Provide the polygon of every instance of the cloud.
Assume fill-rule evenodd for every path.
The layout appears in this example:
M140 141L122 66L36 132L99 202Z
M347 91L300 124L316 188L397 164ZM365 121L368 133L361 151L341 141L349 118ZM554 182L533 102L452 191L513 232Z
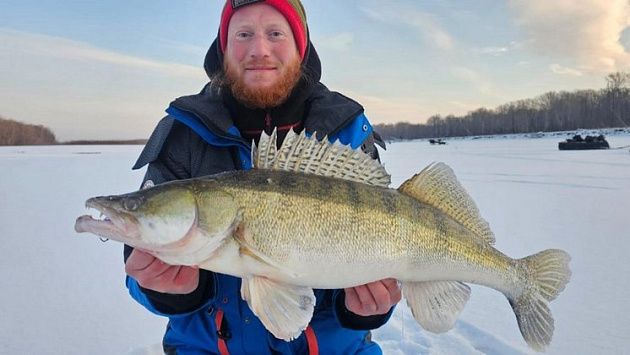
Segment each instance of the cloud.
M452 50L455 44L455 40L443 27L434 16L429 13L418 10L410 6L395 4L387 2L384 6L381 2L359 7L361 11L374 20L398 27L403 26L409 27L417 31L426 43L441 50Z
M447 103L452 107L453 111L458 112L461 114L463 112L467 113L476 110L480 108L485 107L484 104L481 104L477 102L465 102L456 100L452 100Z
M630 52L630 26L627 26L622 32L620 38L620 42L627 52Z
M349 50L354 40L354 33L344 32L346 33L341 33L330 36L321 37L315 40L317 46L319 47L332 49L338 51L344 51Z
M208 50L208 47L189 44L178 41L170 40L162 38L154 37L149 37L151 41L156 42L162 46L165 50L170 51L175 51L183 53L187 55L191 55L197 57L205 55Z
M572 61L577 71L596 73L630 69L630 54L619 41L621 34L630 24L630 3L626 0L583 0L579 1L567 0L550 1L546 0L508 0L509 5L515 12L518 25L524 30L527 37L526 47L553 58L559 58Z
M133 68L159 72L164 74L196 78L204 74L201 68L175 63L163 62L129 55L105 49L99 48L89 44L64 38L18 31L4 28L0 28L0 40L5 50L18 50L26 54L64 59L68 60L98 62Z
M582 76L583 74L582 72L576 69L562 66L558 64L551 64L550 67L551 71L557 74L562 75L578 76Z
M515 41L511 41L508 45L502 46L493 46L485 47L475 50L479 53L485 55L489 55L497 57L504 55L514 50L522 48L522 44Z
M460 66L455 66L450 69L453 76L461 80L470 84L479 92L488 95L493 95L493 85L490 80L489 80L476 71L472 69L466 67Z
M401 122L425 123L429 117L438 114L443 116L450 115L463 115L471 111L484 106L488 107L497 105L502 101L496 101L491 99L484 103L478 102L473 97L468 101L465 97L460 100L438 99L430 95L414 97L404 96L391 96L387 97L370 95L351 90L340 90L343 94L353 98L359 102L364 106L366 115L373 124L383 124Z
M494 56L499 56L508 52L510 48L506 47L486 47L480 49L480 53L484 54L488 54Z
M366 115L373 124L384 123L394 123L402 121L413 122L418 122L425 121L431 115L435 113L427 110L428 104L423 102L419 98L403 97L379 97L361 93L351 90L340 90L343 94L353 98L359 102L364 106Z
M203 69L181 64L158 61L130 55L63 38L4 29L0 29L0 85L0 114L24 122L44 125L51 128L59 140L84 139L126 139L147 137L159 119L164 116L164 109L174 97L196 93L208 81Z

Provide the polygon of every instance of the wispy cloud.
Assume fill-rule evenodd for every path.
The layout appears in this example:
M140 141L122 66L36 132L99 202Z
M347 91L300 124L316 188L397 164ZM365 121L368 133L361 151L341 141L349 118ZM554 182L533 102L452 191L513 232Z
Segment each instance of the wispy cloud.
M155 37L151 39L163 46L167 50L172 50L186 54L193 55L197 57L205 55L209 47L194 45L177 41L170 40L163 38L159 38Z
M506 47L486 47L480 49L480 53L485 54L496 56L502 55L508 52L510 48Z
M147 137L159 118L164 116L164 108L174 97L197 92L207 80L203 69L181 64L158 61L129 55L64 38L0 29L0 73L3 77L0 81L0 114L25 122L45 125L52 129L60 140L78 139L129 138Z
M620 42L624 48L625 48L626 52L630 52L630 24L629 26L625 28L620 37Z
M450 35L433 15L410 6L402 4L376 2L360 6L360 8L367 16L375 20L394 26L405 26L414 29L423 39L428 44L442 50L450 50L454 48L455 44L454 38Z
M475 50L479 53L485 55L496 56L496 57L504 55L512 51L521 47L522 46L519 42L512 41L508 45L500 46L493 46L485 47Z
M455 66L451 68L451 74L455 77L471 85L479 92L488 95L488 94L492 95L494 90L491 81L486 78L478 72L472 69L466 67L460 66Z
M405 97L387 97L375 96L366 94L351 90L342 90L339 91L351 97L361 103L365 107L366 114L372 123L394 123L402 121L413 122L422 122L435 112L427 110L428 105L417 98Z
M125 54L110 50L99 48L89 44L64 38L18 31L4 28L0 28L0 40L5 50L17 50L32 55L45 56L70 60L99 62L163 73L164 74L196 78L204 75L202 68L181 64L158 61Z
M454 100L453 100L448 102L448 103L452 108L454 112L468 112L476 110L482 107L484 107L484 104L482 104L475 102L466 102Z
M560 75L581 76L584 74L580 71L576 69L562 66L558 64L553 64L551 65L550 66L550 70L555 73Z
M349 50L354 40L354 34L349 32L345 32L329 36L325 36L314 39L314 41L318 47L327 48L332 49L338 51L345 51Z
M556 58L570 59L575 62L576 70L590 72L607 72L615 70L630 70L630 55L619 41L620 35L630 24L630 3L626 0L583 0L579 1L563 0L559 1L537 0L509 0L509 5L515 11L518 25L524 29L528 38L527 46L545 55Z

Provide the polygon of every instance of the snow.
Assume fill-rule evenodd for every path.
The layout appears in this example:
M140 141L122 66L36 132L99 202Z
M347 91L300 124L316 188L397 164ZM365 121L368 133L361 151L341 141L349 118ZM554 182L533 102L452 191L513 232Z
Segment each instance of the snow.
M74 218L85 213L84 202L90 196L128 192L139 186L144 171L130 171L141 146L49 146L45 147L0 147L0 154L0 323L0 354L158 354L166 320L149 313L130 298L125 287L121 245L114 242L103 243L93 236L74 233ZM562 248L572 255L572 280L564 292L551 305L557 327L548 354L616 354L625 352L630 344L629 302L630 288L625 281L630 271L627 254L630 243L630 153L627 148L593 151L557 151L557 143L567 134L534 138L522 136L448 140L448 145L432 146L425 140L391 143L381 157L392 177L394 187L433 161L443 161L452 167L495 232L497 239L496 247L510 256L520 258L547 248ZM399 305L389 323L373 333L387 354L532 354L522 339L509 304L498 291L473 285L471 299L453 330L441 335L430 334L420 329L404 302ZM626 132L606 132L611 147L630 146L630 135Z

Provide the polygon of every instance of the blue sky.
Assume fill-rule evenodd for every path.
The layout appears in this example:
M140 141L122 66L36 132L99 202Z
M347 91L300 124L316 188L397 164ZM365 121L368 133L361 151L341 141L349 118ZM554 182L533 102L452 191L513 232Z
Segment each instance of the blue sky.
M365 106L368 117L375 123L403 121L422 122L434 114L462 114L479 107L493 108L505 102L531 97L553 90L572 90L604 87L604 75L613 71L630 71L630 3L626 0L583 0L579 1L515 0L442 1L304 0L312 36L323 63L323 82L332 89L354 98ZM170 101L179 96L196 93L207 80L201 68L206 49L216 35L222 0L145 1L26 1L4 0L0 5L0 116L25 122L43 124L53 129L59 139L119 139L147 137Z

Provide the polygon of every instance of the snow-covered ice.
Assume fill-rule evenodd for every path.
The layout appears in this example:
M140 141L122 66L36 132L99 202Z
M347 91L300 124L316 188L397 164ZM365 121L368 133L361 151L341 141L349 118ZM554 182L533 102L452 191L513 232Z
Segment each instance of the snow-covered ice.
M139 186L144 171L131 171L130 167L141 150L140 146L54 146L50 147L0 147L0 354L159 354L165 320L147 312L130 298L125 287L121 244L113 242L102 243L95 236L74 233L74 218L85 213L84 200L90 196L128 192ZM548 136L537 139L517 136L507 138L449 140L447 145L433 146L426 141L397 142L389 145L382 158L396 186L432 161L443 161L450 165L476 202L496 234L498 249L513 257L522 257L547 248L562 248L572 255L572 281L551 307L557 328L548 354L621 354L630 346L629 274L630 222L630 153L627 148L596 151L557 151L557 142L566 137ZM517 354L532 353L521 338L513 313L503 295L490 289L473 285L471 299L453 330L439 336L421 331L404 303L398 307L389 323L375 332L374 337L388 354ZM630 133L606 136L612 147L630 146Z

